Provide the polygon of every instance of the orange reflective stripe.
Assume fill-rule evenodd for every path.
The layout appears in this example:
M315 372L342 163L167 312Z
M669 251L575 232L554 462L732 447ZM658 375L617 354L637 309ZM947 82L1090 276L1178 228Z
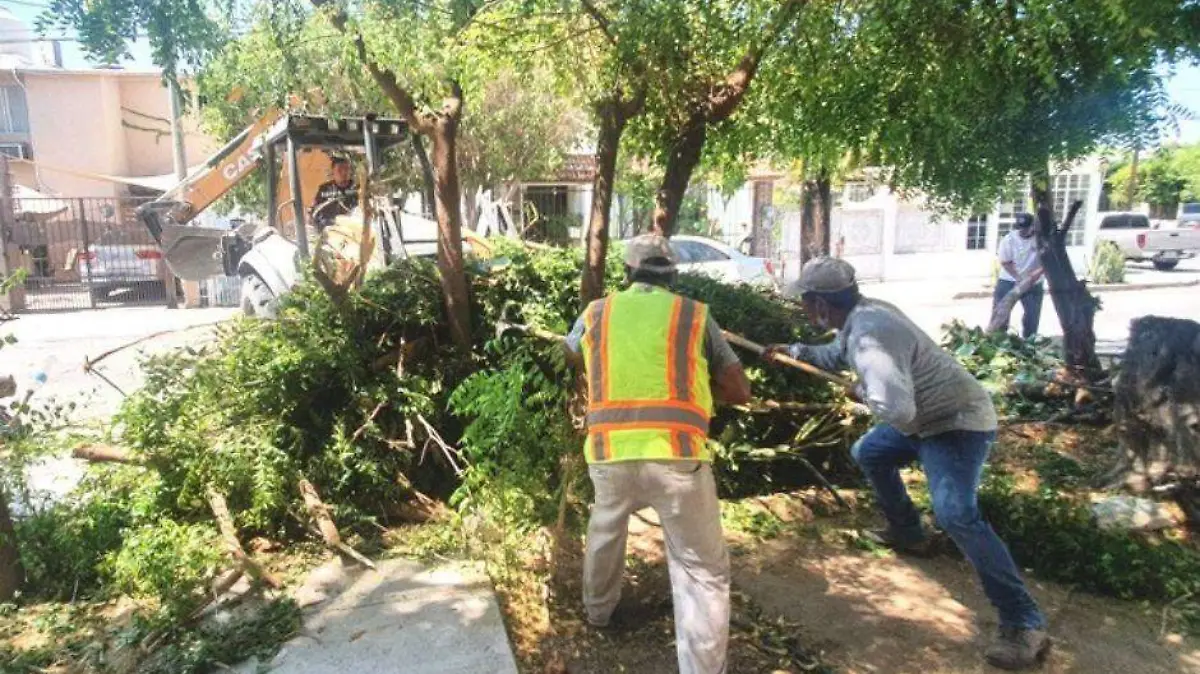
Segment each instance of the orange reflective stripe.
M589 411L607 410L614 409L621 410L651 407L669 408L687 411L707 417L708 413L705 409L691 402L672 400L651 400L629 400L607 401L589 405Z
M589 429L591 439L592 457L592 461L605 461L611 458L607 433L603 432L598 432L594 429Z
M675 400L682 400L680 388L679 390L681 372L679 370L682 364L675 356L679 348L679 330L680 318L686 304L682 297L675 297L672 304L668 327L666 382L669 393L669 398Z
M691 409L669 406L640 405L632 407L611 407L603 409L593 409L588 412L587 419L589 426L618 425L674 424L687 426L695 429L699 432L707 433L709 420L707 414Z
M689 433L675 432L673 435L673 448L677 457L682 458L692 458L697 455L692 442L692 437Z
M651 423L639 422L618 422L616 423L606 423L589 426L589 432L604 432L638 430L672 430L687 433L707 434L707 430L687 423L665 422L655 422Z
M606 399L606 386L608 378L606 373L607 363L604 352L607 333L608 298L593 303L589 308L585 319L586 333L588 338L589 360L587 366L589 393L589 399L593 404Z
M668 363L668 373L670 397L675 400L690 401L692 397L692 382L694 367L693 355L697 337L694 328L700 313L693 301L677 297L669 326Z
M685 391L686 400L695 401L694 388L696 382L698 358L701 336L705 327L702 323L703 312L699 310L695 302L688 301L693 310L691 319L687 327L690 333L687 341L686 362L686 371L689 375Z

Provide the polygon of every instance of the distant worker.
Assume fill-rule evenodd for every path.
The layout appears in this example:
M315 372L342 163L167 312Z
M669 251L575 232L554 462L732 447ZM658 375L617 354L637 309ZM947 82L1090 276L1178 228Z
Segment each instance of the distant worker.
M648 505L656 511L663 527L673 599L678 663L681 674L717 674L725 671L730 611L730 572L707 436L714 403L740 404L750 400L750 385L741 364L704 304L669 292L676 275L676 261L665 237L644 234L629 242L624 261L630 288L591 303L565 340L571 362L585 365L589 395L588 430L584 450L595 492L587 533L582 595L589 624L599 628L608 627L620 600L629 516Z
M349 214L359 203L358 187L353 178L351 162L346 157L333 157L332 162L333 179L320 185L313 203L311 217L319 232L333 224L336 216Z
M1026 213L1018 213L1015 219L1014 228L1000 241L998 255L1001 269L994 293L993 309L1014 289L1024 280L1031 279L1032 286L1019 297L1023 312L1022 323L1023 337L1027 339L1037 334L1044 297L1043 271L1037 247L1033 217ZM1005 332L1008 328L1007 315L999 329Z
M800 299L808 316L824 328L838 330L837 340L827 345L771 345L766 353L783 353L831 371L847 367L856 373L858 382L852 395L866 405L879 422L852 447L852 456L867 478L888 524L885 529L867 532L867 539L903 552L926 556L932 550L931 541L901 479L899 468L918 461L924 470L936 520L972 564L1001 620L998 637L985 654L989 664L1008 670L1032 667L1044 658L1050 646L1044 617L1027 589L1007 547L981 515L977 500L981 471L997 432L997 419L991 398L974 377L893 305L860 296L854 268L843 260L819 257L803 266L799 279L784 290L787 295Z

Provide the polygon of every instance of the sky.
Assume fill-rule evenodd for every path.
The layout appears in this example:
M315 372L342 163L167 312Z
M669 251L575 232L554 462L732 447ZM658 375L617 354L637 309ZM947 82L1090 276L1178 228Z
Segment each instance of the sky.
M1167 80L1167 90L1172 101L1190 111L1190 119L1179 119L1179 134L1164 140L1187 144L1200 142L1200 65L1179 66ZM0 8L6 9L32 27L37 17L47 6L49 0L0 0ZM148 45L142 40L131 46L131 58L121 65L131 69L146 69L153 68ZM64 68L86 68L90 66L77 42L63 41L62 46ZM4 39L5 33L0 31L0 40Z

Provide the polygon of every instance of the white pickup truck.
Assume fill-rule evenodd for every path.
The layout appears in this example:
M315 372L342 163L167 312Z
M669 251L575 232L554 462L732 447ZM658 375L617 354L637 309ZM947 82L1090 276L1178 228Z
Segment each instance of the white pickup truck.
M1099 222L1095 237L1096 243L1111 242L1119 248L1127 260L1142 261L1151 261L1157 269L1164 271L1174 269L1181 260L1194 257L1200 249L1200 230L1184 228L1168 229L1156 229L1152 227L1149 219L1145 214L1128 212L1097 213Z

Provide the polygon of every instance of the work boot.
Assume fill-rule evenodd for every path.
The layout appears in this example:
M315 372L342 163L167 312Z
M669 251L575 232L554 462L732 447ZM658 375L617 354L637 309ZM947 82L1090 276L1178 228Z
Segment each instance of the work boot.
M987 662L997 668L1008 670L1019 670L1032 668L1044 661L1051 647L1051 642L1045 629L1030 629L1007 627L1001 627L995 640L986 653Z
M935 546L932 538L923 534L919 540L914 541L898 536L891 528L865 530L862 534L863 538L877 545L889 548L899 553L908 554L919 557L929 557L933 555Z

